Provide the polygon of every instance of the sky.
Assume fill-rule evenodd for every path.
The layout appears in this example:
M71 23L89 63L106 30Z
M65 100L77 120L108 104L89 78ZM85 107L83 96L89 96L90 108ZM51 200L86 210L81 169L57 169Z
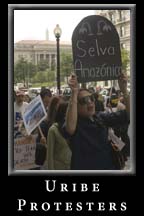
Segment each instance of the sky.
M14 42L17 42L21 40L45 40L46 38L46 29L48 29L49 33L49 40L55 40L54 32L53 32L55 27L58 23L62 31L62 34L60 40L65 41L71 41L71 39L73 31L78 24L84 17L95 14L95 10L14 10Z

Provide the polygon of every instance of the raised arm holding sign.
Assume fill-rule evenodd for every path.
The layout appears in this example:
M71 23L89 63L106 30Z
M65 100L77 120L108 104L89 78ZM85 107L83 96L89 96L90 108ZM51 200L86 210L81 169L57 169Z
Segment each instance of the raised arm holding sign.
M71 97L67 111L66 117L66 121L64 125L63 130L65 138L69 139L70 144L72 151L72 156L71 165L72 169L77 170L113 170L118 168L113 160L113 157L111 153L111 146L108 142L108 137L107 128L115 126L122 125L129 122L129 119L126 110L119 111L114 113L107 113L101 112L97 114L93 95L89 91L88 89L78 89L78 82L76 76L71 76L69 80L69 85L72 91ZM126 82L125 77L121 75L121 79L119 80L121 92L125 92ZM128 112L129 109L126 108Z
M64 136L69 140L72 151L71 168L73 170L113 170L118 169L117 165L113 159L111 146L108 140L108 128L115 126L122 125L130 121L126 111L127 110L129 113L129 104L128 97L125 97L127 101L126 105L126 109L113 113L96 112L98 107L95 107L95 101L93 96L88 89L78 89L78 83L90 82L91 81L110 80L119 79L120 90L126 95L126 90L127 82L124 76L121 72L121 57L119 37L114 25L104 17L93 15L85 18L78 24L73 33L72 38L72 43L74 67L74 71L76 75L72 75L69 80L69 85L72 92L66 116L66 121L63 127Z

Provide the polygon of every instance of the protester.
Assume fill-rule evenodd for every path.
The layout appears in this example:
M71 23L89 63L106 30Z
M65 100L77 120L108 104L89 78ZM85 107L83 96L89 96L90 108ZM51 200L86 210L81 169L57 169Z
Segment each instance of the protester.
M65 138L69 139L72 151L71 168L73 170L115 170L116 168L112 155L112 148L108 141L108 128L117 125L123 125L129 121L129 97L126 90L127 88L127 82L126 78L123 73L119 78L119 86L124 95L126 110L122 110L117 112L112 113L108 113L100 112L95 115L95 104L94 99L87 89L78 89L78 84L77 79L75 75L71 76L69 80L69 85L72 91L71 99L70 100L67 111L65 124L63 126L63 134Z
M63 102L59 104L56 115L55 122L49 129L48 133L47 146L48 144L47 151L48 169L51 170L68 170L70 169L71 155L71 151L69 146L67 142L62 135L62 125L63 125L67 107L68 104L65 102Z
M39 126L37 132L38 130L38 135L36 141L36 163L41 166L42 169L46 169L43 167L45 167L46 153L47 151L46 146L47 140L47 136L49 128L50 127L52 123L52 119L53 115L49 115L49 119L48 121L48 116L47 114L47 118L42 121ZM41 90L40 95L42 99L43 103L47 113L48 115L48 109L52 96L52 95L50 90L45 88L46 87L42 87ZM54 104L55 104L60 100L56 99L56 101L54 98ZM53 112L54 113L55 113L54 109Z
M23 121L22 114L25 110L28 105L28 103L26 102L24 102L24 97L25 93L22 91L16 91L15 94L14 110L14 124L15 128L19 127L22 121Z
M99 98L99 94L100 93L96 92L92 95L94 95L95 101L95 105L97 113L100 111L104 111L104 105L103 100L102 102Z
M127 123L122 126L123 127L119 126L115 127L114 128L115 135L119 137L125 144L125 145L122 150L122 152L124 156L125 161L127 161L129 156L130 156L130 139L128 133L129 123L131 122L127 122ZM122 95L119 99L117 106L117 111L126 109L124 97Z
M46 144L47 140L47 137L49 128L54 122L56 114L56 110L59 102L60 102L60 98L56 96L54 96L51 100L49 106L49 110L47 112L47 118L43 121L41 122L40 127L43 134L43 135L42 137L40 132L39 131L37 139L37 143L41 143Z
M40 95L42 99L44 106L47 112L48 108L48 107L50 103L51 97L52 99L52 94L50 90L45 88L42 88L41 93L40 91Z
M30 103L31 101L31 99L29 95L27 94L25 94L24 98L24 102Z
M39 159L36 161L43 161L39 163L44 166L41 167L41 169L47 169L47 165L45 153L44 154L45 150L43 146L41 146L41 144L45 146L45 148L47 148L47 138L49 129L54 122L55 121L56 113L58 105L61 100L61 98L57 96L54 96L51 100L49 106L49 108L47 112L47 117L44 121L43 120L39 126L38 134L36 142L37 143L36 148L36 149L41 160Z

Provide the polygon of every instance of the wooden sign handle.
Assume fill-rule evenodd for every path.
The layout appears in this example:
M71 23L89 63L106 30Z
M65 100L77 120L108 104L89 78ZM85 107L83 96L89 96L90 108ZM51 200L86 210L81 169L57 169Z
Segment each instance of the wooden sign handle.
M41 137L44 137L44 135L39 125L38 127Z

